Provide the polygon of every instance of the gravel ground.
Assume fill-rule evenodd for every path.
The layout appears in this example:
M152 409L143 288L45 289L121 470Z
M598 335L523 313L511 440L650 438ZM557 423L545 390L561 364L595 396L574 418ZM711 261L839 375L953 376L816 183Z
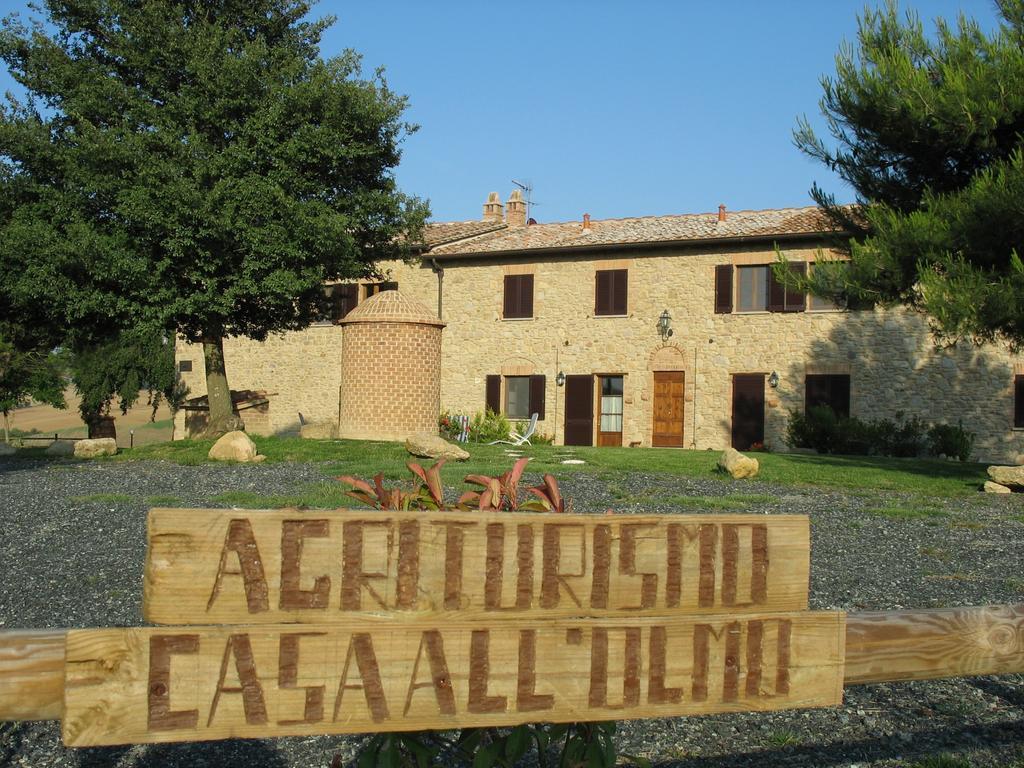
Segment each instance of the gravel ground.
M983 496L929 504L932 516L907 519L869 513L878 507L921 508L921 499L890 492L833 492L716 479L679 479L633 474L610 483L583 475L567 477L561 485L577 511L695 512L699 507L673 505L670 496L728 497L753 512L809 514L811 521L811 609L868 610L1024 602L1024 496ZM0 459L0 628L31 628L141 625L141 585L145 537L145 513L154 496L175 497L182 506L216 506L212 497L230 490L275 494L325 479L319 466L292 464L187 467L160 462L52 462ZM1024 766L1024 676L1008 676L848 688L842 708L774 713L622 722L618 741L622 752L645 756L658 766L684 768L740 766L938 766L936 755L954 755L974 766ZM0 723L0 766L155 767L249 765L273 768L329 766L334 755L353 756L360 739L325 737L68 750L60 744L58 723ZM107 501L87 498L96 494L119 495Z

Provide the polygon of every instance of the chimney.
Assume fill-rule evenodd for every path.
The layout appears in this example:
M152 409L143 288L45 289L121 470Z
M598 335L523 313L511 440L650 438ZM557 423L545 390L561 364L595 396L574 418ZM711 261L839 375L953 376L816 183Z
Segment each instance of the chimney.
M587 230L590 229L590 218L591 218L589 213L583 213L583 229Z
M720 204L718 207L718 219L717 217L718 222L724 222L726 219L726 208L725 204Z
M487 200L483 206L483 215L482 220L485 221L499 223L503 222L504 216L503 206L497 192L490 192L488 196Z
M526 203L522 199L522 195L520 189L516 189L512 191L506 205L506 222L509 227L522 227L526 226L527 217L526 212Z

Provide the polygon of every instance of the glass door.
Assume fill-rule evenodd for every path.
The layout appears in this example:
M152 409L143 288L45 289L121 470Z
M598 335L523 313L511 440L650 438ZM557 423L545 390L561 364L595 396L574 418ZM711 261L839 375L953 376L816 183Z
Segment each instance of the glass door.
M622 446L623 409L623 394L624 380L623 376L599 376L600 390L600 403L598 437L598 446Z

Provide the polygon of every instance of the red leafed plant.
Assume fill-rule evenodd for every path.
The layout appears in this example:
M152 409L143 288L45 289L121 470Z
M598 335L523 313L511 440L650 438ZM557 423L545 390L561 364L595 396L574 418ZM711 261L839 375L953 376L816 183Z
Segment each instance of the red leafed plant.
M419 463L409 462L407 466L420 480L419 484L410 491L397 487L388 489L383 486L383 475L379 472L373 479L373 486L364 481L346 474L335 479L352 486L347 495L371 507L384 510L439 509L443 508L443 488L440 476L440 470L446 459L441 459L426 470Z
M460 506L470 507L475 506L482 511L516 510L520 509L518 487L519 480L530 458L523 457L517 460L512 469L497 477L491 477L483 475L466 475L465 482L484 487L482 491L466 491L459 500Z
M525 490L537 498L521 501L519 495L519 481L530 458L518 459L512 469L497 477L474 474L465 476L464 481L481 487L483 489L466 491L453 508L462 510L477 509L484 511L530 511L563 513L570 505L562 497L556 479L550 474L544 475L542 484ZM420 482L410 491L399 487L384 488L383 475L379 473L373 478L373 485L352 476L340 476L336 479L351 486L347 495L371 507L383 510L435 510L444 508L443 493L440 471L445 462L444 458L425 470L419 463L409 462L407 466Z
M571 509L571 502L567 504L560 492L556 478L547 472L543 477L542 485L528 488L527 491L537 496L538 501L528 502L532 505L540 504L540 511L562 513L567 512L567 506Z

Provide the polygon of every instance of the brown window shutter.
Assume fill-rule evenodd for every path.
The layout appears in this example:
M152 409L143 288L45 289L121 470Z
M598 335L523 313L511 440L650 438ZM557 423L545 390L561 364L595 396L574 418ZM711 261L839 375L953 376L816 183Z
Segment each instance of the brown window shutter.
M807 299L806 295L802 290L798 289L787 288L785 295L785 311L790 312L802 312L806 310L806 303ZM806 276L807 267L806 263L794 263L789 263L789 268L792 273L801 277L801 278Z
M731 264L724 265L716 265L715 270L715 313L720 314L727 314L733 312L733 274L734 270Z
M533 317L533 275L510 275L504 277L504 291L503 314L504 318L528 318Z
M538 413L538 420L545 420L545 399L546 379L545 375L531 375L530 380L529 410L531 414Z
M825 377L820 375L807 375L805 378L805 413L812 408L828 404L827 399L827 393L824 384Z
M509 275L504 276L504 294L503 317L508 318L519 317L519 294L517 276Z
M611 314L611 276L609 271L603 270L596 271L596 278L595 315L602 315Z
M501 413L501 400L500 396L501 390L501 375L486 375L486 393L485 398L486 408L496 413Z
M772 265L767 265L768 277L768 289L769 293L768 300L768 311L773 312L781 312L785 311L785 301L786 295L785 286L776 279Z
M627 315L628 293L628 270L596 270L596 282L595 315Z
M613 270L612 287L612 314L621 315L627 314L628 304L628 271L626 270Z
M1020 428L1024 428L1024 375L1015 375L1014 400L1014 427Z
M341 320L358 305L359 288L358 284L342 284L338 285L330 286L331 290L330 294L331 308L331 318L335 323Z
M533 299L534 279L534 275L520 275L520 303L521 317L525 317L529 318L533 317Z
M833 377L833 383L831 395L833 408L838 415L846 417L850 415L850 375L838 375Z

